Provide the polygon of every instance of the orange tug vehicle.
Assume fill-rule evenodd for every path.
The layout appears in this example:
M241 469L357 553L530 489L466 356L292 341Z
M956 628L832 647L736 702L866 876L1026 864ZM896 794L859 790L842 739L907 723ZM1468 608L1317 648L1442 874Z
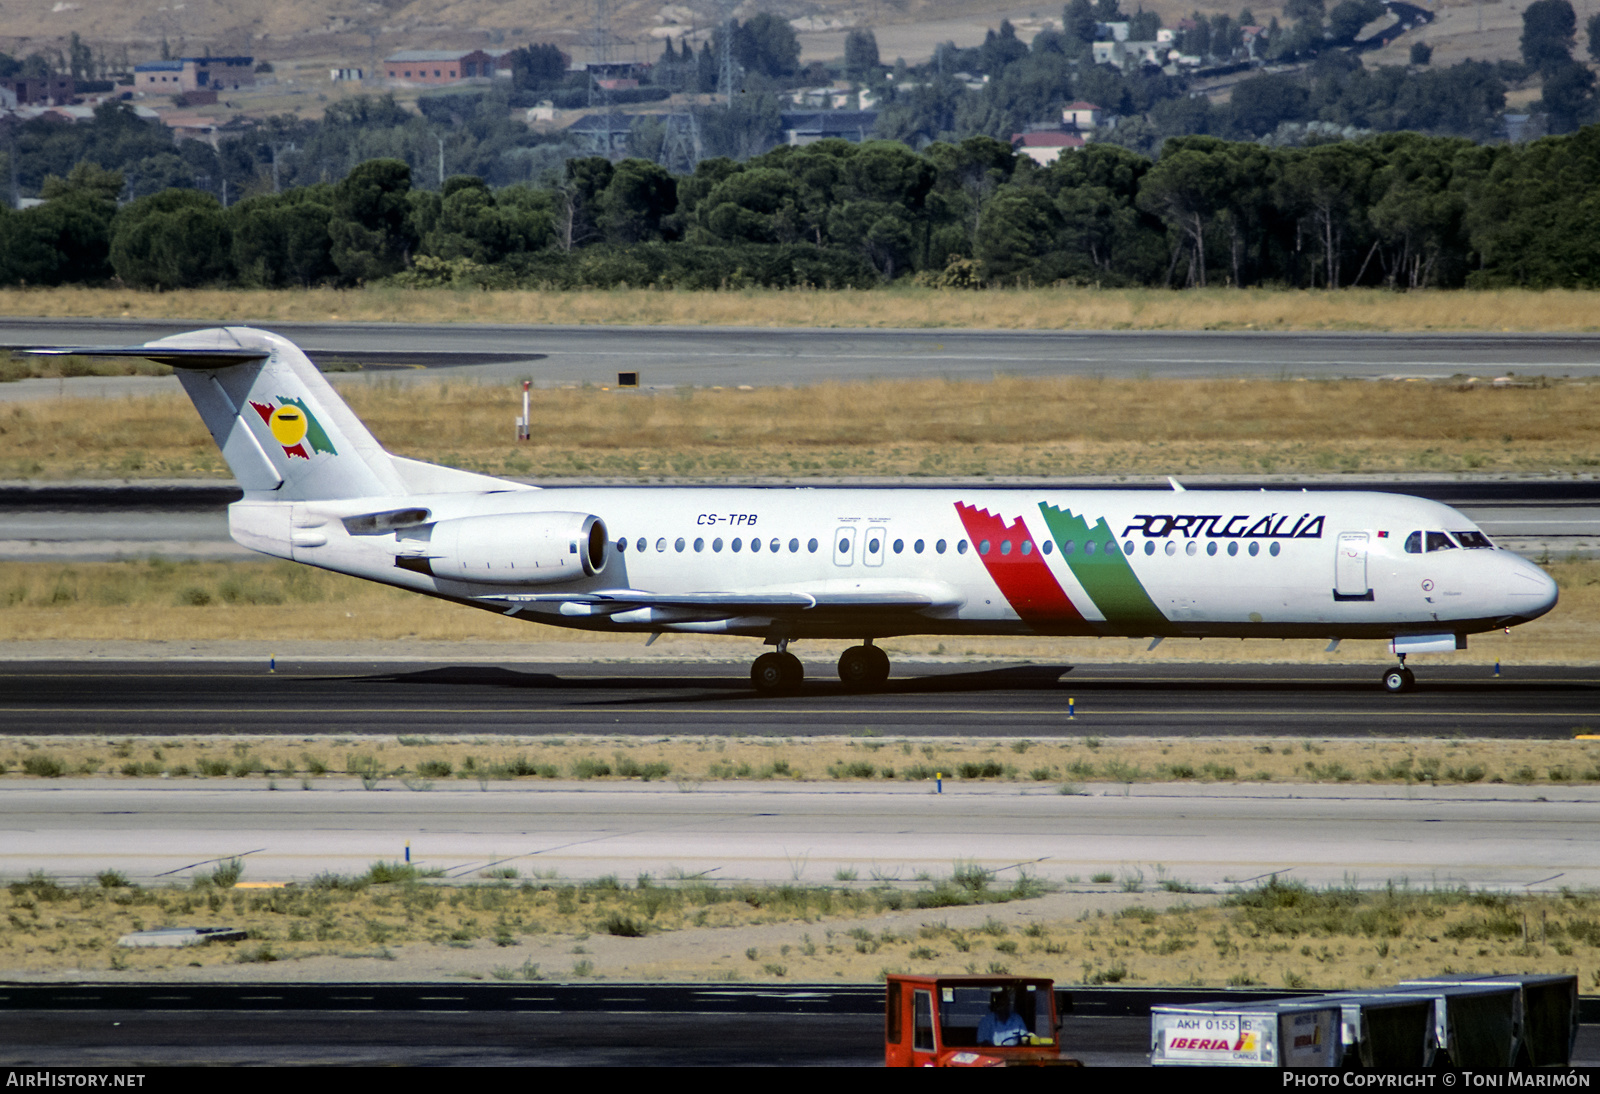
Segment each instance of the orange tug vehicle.
M1082 1066L1078 1060L1062 1056L1058 1044L1060 1022L1058 998L1050 979L999 976L923 976L891 974L887 978L886 1003L885 1062L887 1066L987 1067L994 1066Z

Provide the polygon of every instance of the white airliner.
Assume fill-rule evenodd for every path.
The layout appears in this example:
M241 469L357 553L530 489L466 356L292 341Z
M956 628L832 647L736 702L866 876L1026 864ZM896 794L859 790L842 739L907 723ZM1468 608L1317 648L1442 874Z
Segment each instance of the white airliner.
M838 674L849 687L870 687L888 679L890 660L873 641L898 635L1035 635L1388 639L1399 663L1382 677L1385 689L1400 693L1415 684L1406 655L1465 649L1468 634L1521 624L1548 612L1558 599L1555 583L1535 565L1495 545L1461 513L1432 501L1387 493L1257 492L1002 489L700 488L542 488L397 457L384 450L300 349L279 335L231 326L176 335L140 346L42 350L141 357L173 365L245 494L228 512L232 538L256 551L531 621L593 630L758 636L776 649L755 659L750 675L759 692L793 691L804 673L789 645L799 639L861 639L839 659Z

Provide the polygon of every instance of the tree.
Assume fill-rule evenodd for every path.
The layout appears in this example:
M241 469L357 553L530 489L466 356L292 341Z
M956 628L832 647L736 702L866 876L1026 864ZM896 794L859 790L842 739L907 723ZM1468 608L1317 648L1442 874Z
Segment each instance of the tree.
M1329 34L1334 43L1343 44L1352 42L1363 27L1384 14L1387 9L1377 0L1342 0L1328 12Z
M1432 49L1430 45L1424 42L1418 41L1411 45L1409 53L1409 61L1411 65L1421 67L1431 64Z
M1574 10L1568 0L1533 0L1524 11L1524 27L1520 42L1522 55L1527 64L1541 69L1570 61L1572 49L1575 43L1576 21Z
M880 64L879 48L873 31L869 28L858 28L850 31L846 38L844 57L846 72L853 80L864 81L875 75Z
M1600 12L1590 17L1586 25L1587 35L1587 51L1592 60L1600 61Z
M761 73L773 79L791 76L799 67L800 47L796 33L787 20L762 11L743 24L733 23L733 59L748 71Z
M1586 65L1568 59L1566 63L1549 64L1543 71L1541 109L1549 114L1551 132L1556 133L1569 133L1593 119L1595 98L1595 76Z
M569 57L553 44L532 44L512 51L509 57L513 86L518 90L538 90L559 85L565 80L570 62Z
M1096 21L1091 0L1070 0L1063 9L1063 34L1067 41L1069 56L1075 56L1089 53L1095 37L1095 25Z
M360 163L334 190L334 214L329 224L333 261L346 281L357 283L375 281L404 269L417 240L410 222L411 170L405 163L387 158Z
M230 272L231 233L227 215L213 196L192 190L172 189L137 200L119 210L112 224L110 261L118 277L131 286L161 290L197 287L225 279Z
M675 211L677 204L677 181L658 164L640 159L627 159L617 165L610 181L599 196L597 225L609 243L626 244L657 240L663 238L663 221Z

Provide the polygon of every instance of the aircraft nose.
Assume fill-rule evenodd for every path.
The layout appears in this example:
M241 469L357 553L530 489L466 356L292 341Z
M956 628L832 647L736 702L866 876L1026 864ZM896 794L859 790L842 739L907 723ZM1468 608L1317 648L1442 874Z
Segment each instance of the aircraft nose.
M1512 556L1511 565L1502 589L1511 611L1524 620L1530 620L1546 614L1556 605L1558 598L1558 589L1554 580L1540 567L1524 559Z

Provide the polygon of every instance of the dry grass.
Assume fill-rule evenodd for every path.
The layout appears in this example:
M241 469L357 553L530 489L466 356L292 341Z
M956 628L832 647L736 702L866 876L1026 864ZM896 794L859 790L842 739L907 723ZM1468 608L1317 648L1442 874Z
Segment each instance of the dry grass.
M342 382L343 394L380 439L401 455L502 475L604 477L639 481L663 477L747 480L754 476L884 475L950 477L1244 473L1578 470L1600 467L1600 384L1568 383L1500 387L1472 382L1403 383L1000 378L981 383L931 379L748 390L692 389L652 393L583 388L542 390L533 409L538 421L560 424L524 446L509 441L505 424L520 404L514 386ZM186 397L173 396L0 404L0 478L225 477L226 467Z
M1506 290L1397 293L1368 289L1327 291L1045 288L950 291L901 285L868 291L764 290L702 292L625 289L564 292L367 289L351 290L185 290L160 294L74 287L0 290L0 314L51 317L126 317L260 323L330 321L761 326L856 328L952 328L1125 330L1593 331L1600 328L1594 292Z
M99 969L150 976L191 966L258 965L323 957L394 959L393 948L430 944L499 955L487 974L506 980L578 979L607 975L600 962L632 979L870 982L891 971L1036 974L1064 983L1348 989L1379 986L1410 977L1455 972L1563 972L1596 967L1600 951L1600 899L1585 891L1521 897L1464 890L1317 890L1278 884L1158 910L1134 896L1117 913L1085 913L1075 919L960 916L955 927L938 912L894 913L903 909L938 909L1038 892L1026 879L1008 891L993 893L994 876L971 868L911 889L897 885L717 887L698 880L608 879L576 885L547 878L450 886L427 884L392 865L377 864L364 879L324 877L306 886L250 891L222 887L203 877L191 884L145 889L108 872L97 886L63 887L41 874L9 886L9 930L0 935L0 969L32 975ZM125 932L165 925L232 926L250 931L249 941L177 951L119 949L114 940ZM729 945L703 947L689 960L652 959L650 939L711 928L743 945L752 935L727 928L793 923L788 941L728 953ZM1121 879L1122 889L1150 886L1183 891L1181 878ZM483 979L485 961L480 957L457 974ZM623 951L609 945L614 936L636 941ZM1591 971L1581 988L1600 988L1600 976Z
M284 642L286 652L316 641L406 641L410 656L423 651L419 643L439 643L438 658L460 661L462 652L443 643L484 642L515 644L515 652L488 656L538 659L541 643L577 644L590 659L643 656L639 634L606 635L523 622L297 564L272 560L229 562L172 561L156 558L98 563L0 562L0 642L91 641L158 642L177 636L210 647L241 641ZM1143 639L941 638L910 636L883 643L890 656L941 659L1028 658L1072 663L1131 662L1153 666L1178 661L1364 663L1388 660L1384 642L1345 642L1335 654L1323 654L1322 642L1172 640L1149 652ZM1591 663L1600 658L1600 560L1573 560L1548 565L1561 590L1561 602L1553 613L1511 631L1477 637L1467 652L1447 655L1447 663ZM669 657L747 659L760 649L759 640L668 635L651 650ZM806 642L797 651L809 661L830 661L848 642Z
M726 781L927 782L934 780L1031 783L1070 790L1080 784L1176 782L1359 783L1394 785L1560 785L1600 782L1600 742L1586 740L1343 738L1106 738L1066 736L1043 739L713 737L425 737L232 737L228 738L9 737L0 747L0 773L11 779L75 776L189 778L360 779L422 790L451 781L572 780L672 781L685 788Z

